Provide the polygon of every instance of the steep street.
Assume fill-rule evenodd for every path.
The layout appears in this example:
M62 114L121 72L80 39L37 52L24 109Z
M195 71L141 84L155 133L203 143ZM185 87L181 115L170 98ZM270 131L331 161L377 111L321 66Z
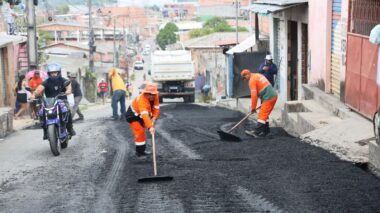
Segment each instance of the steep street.
M114 121L109 119L110 111L109 106L96 106L86 112L86 120L75 125L78 133L57 158L52 155L47 142L41 140L41 129L30 129L20 131L0 143L1 178L0 193L0 209L4 212L267 212L331 212L338 209L342 212L376 212L380 207L380 180L370 173L350 163L339 160L333 155L321 149L301 142L297 139L287 135L281 128L274 128L266 139L255 139L244 135L242 131L251 125L247 123L235 132L244 137L242 142L222 142L216 132L220 126L234 124L243 114L218 107L175 103L161 106L162 112L157 124L158 175L171 175L175 179L169 182L147 183L136 183L139 178L148 177L153 175L151 158L139 159L134 154L134 140L129 127L125 121Z

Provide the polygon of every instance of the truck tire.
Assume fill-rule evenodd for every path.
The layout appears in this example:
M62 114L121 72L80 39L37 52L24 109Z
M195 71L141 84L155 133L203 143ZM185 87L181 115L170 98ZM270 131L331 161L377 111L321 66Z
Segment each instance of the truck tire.
M190 103L194 103L195 101L195 96L189 96L189 100L188 98L189 102Z
M159 97L159 103L163 103L163 97Z

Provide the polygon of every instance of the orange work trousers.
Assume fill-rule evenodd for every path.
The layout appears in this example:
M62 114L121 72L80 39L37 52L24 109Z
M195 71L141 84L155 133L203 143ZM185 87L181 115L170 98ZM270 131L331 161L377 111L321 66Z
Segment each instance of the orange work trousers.
M135 142L136 146L141 146L146 144L145 128L143 127L139 121L135 121L131 123L130 122L130 126L135 137Z
M269 116L272 111L274 107L278 97L276 96L272 98L263 102L261 105L261 107L258 114L258 121L262 123L265 123L269 118Z

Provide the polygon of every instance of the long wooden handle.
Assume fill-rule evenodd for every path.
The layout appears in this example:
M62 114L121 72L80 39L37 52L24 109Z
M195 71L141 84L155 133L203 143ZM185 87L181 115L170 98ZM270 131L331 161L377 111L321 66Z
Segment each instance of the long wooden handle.
M229 134L231 132L237 127L251 115L252 113L251 112L248 114L235 125L229 130L228 131Z
M226 132L230 133L244 121L250 116L250 115L255 114L251 112L249 113L235 125L229 130ZM259 107L257 107L255 111L259 110L261 107L260 105Z
M155 176L157 176L157 172L156 157L156 153L155 140L155 136L156 135L152 134L152 143L153 159L154 175Z

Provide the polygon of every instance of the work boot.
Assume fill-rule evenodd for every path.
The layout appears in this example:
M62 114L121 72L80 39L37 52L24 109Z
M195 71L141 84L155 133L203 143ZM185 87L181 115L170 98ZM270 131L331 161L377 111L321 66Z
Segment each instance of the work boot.
M263 137L267 135L269 132L269 122L267 126L266 122L265 124L258 122L258 124L254 131L254 134L259 137Z
M71 136L75 136L76 134L75 130L74 130L72 126L71 128L66 129L68 130L68 131Z
M47 130L46 128L43 128L43 140L47 140L48 139L48 135Z
M137 152L134 154L138 157L147 157L151 155L151 153L147 151L143 151L145 152Z
M266 129L268 135L270 132L269 122L267 120L266 125Z

